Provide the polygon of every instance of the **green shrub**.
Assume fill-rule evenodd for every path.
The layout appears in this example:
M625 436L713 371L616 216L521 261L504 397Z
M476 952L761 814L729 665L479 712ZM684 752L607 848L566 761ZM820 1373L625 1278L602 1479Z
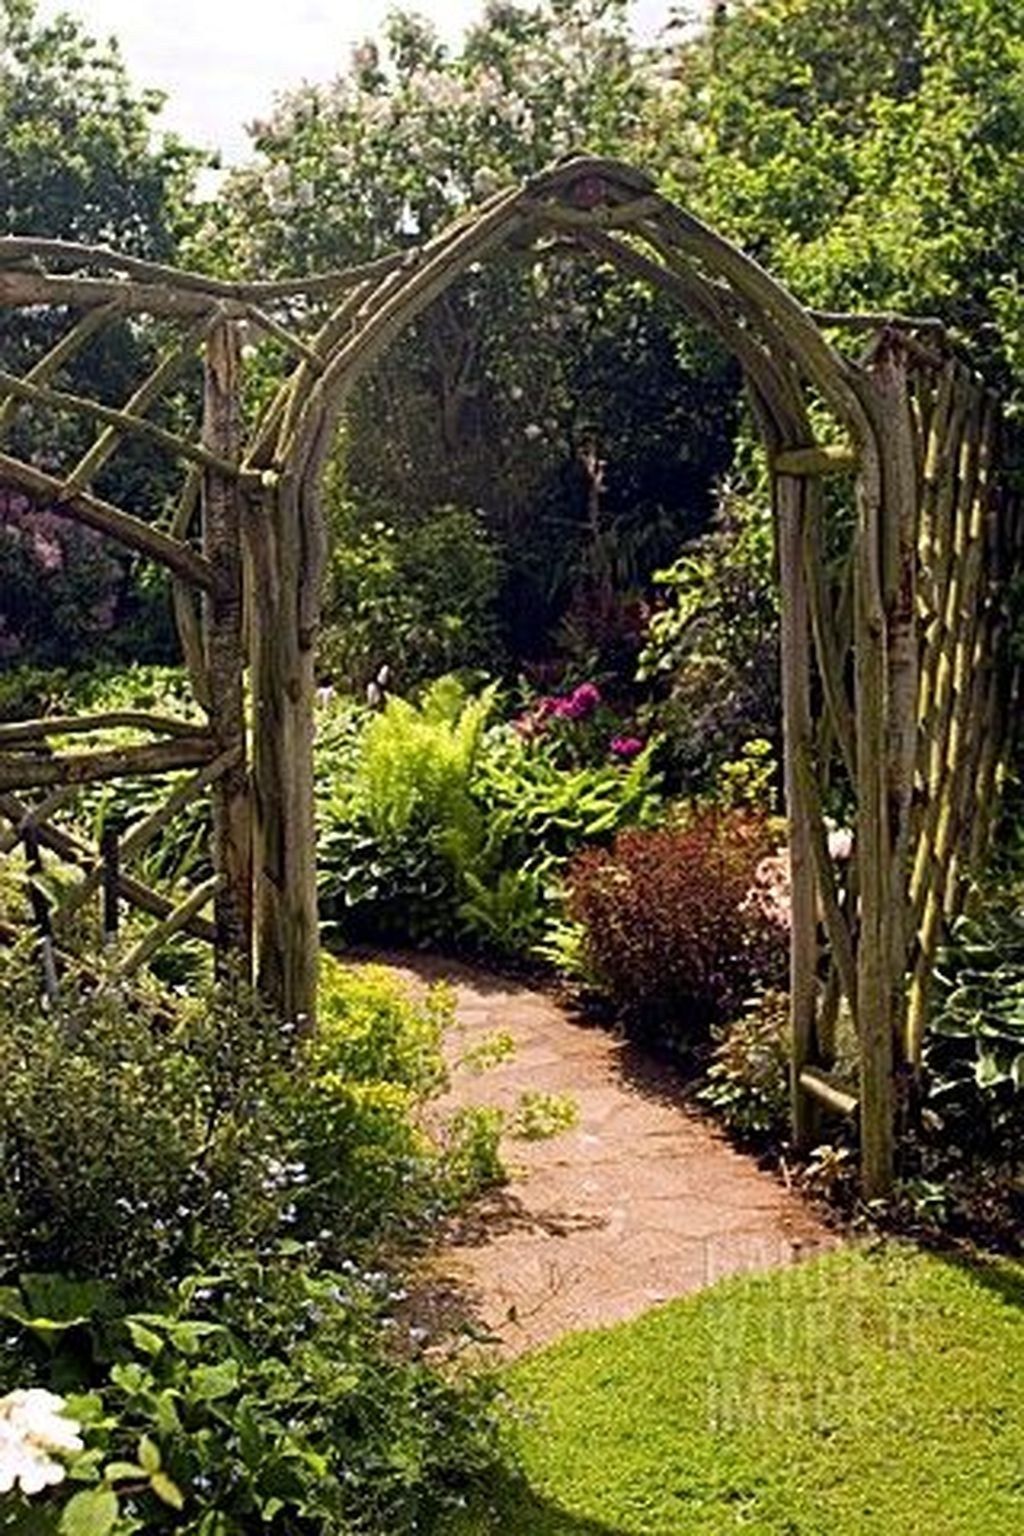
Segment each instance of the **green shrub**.
M83 652L112 651L112 635L125 581L125 564L117 547L101 535L51 510L35 507L19 494L0 486L0 585L6 595L0 621L0 668L6 663L39 665L58 664Z
M202 719L183 668L149 665L101 666L74 673L65 671L43 672L23 667L0 682L0 716L69 715L135 710L182 719ZM210 804L202 795L188 804L134 856L131 873L169 896L180 898L211 873L209 858ZM171 790L191 775L183 772L82 786L72 809L61 809L55 823L85 843L98 844L104 826L114 819L123 832L162 805ZM161 953L155 969L167 980L190 980L209 971L202 952L195 952L187 939L180 938ZM148 739L148 733L122 727L104 730L95 743L114 748ZM51 857L47 862L58 883L70 878L69 867L60 868ZM81 749L81 737L63 744ZM98 898L90 910L98 912Z
M333 1251L354 1241L421 1234L444 1208L474 1192L468 1176L466 1138L485 1134L464 1117L457 1126L427 1125L420 1111L448 1082L442 1050L444 1031L454 1022L454 999L446 986L431 986L419 1001L383 967L345 967L325 957L320 994L320 1020L316 1036L302 1048L296 1071L283 1096L290 1166L301 1171L301 1184L293 1190L296 1230L328 1242ZM485 1182L495 1177L498 1164L495 1135Z
M706 1084L699 1095L721 1118L727 1127L741 1136L763 1137L784 1135L789 1119L790 1102L789 1079L790 1051L789 996L784 992L768 988L750 1001L739 1017L714 1030L714 1046Z
M682 827L620 832L611 850L588 850L578 855L570 867L568 912L582 926L585 967L630 1023L677 1046L686 1044L738 1008L757 982L771 983L781 977L785 953L784 932L755 895L757 868L775 849L769 822L751 813L698 811Z
M1019 1157L1024 1123L1024 888L1014 882L979 893L975 911L955 924L951 944L940 958L937 978L938 992L925 1043L928 1106L932 1114L941 1121L945 1136L962 1149L983 1155Z
M777 739L781 707L778 686L778 601L773 538L767 498L750 497L734 488L725 488L713 531L688 545L684 554L655 577L664 592L651 618L647 639L639 660L638 677L653 686L656 698L649 711L650 725L665 738L664 756L672 781L690 794L709 789L722 762L738 758L745 743L753 738Z
M222 993L185 1003L66 973L56 1006L43 1006L35 967L19 955L3 961L0 1013L0 1270L60 1268L142 1289L239 1243L263 1243L283 1234L319 1239L335 1254L351 1243L420 1235L439 1214L473 1192L468 1147L475 1140L484 1183L498 1177L497 1131L485 1157L486 1125L425 1123L423 1107L447 1082L441 1040L454 1006L445 988L433 988L418 1002L383 968L347 968L325 959L321 1026L313 1038L300 1040L262 1015L246 998Z
M511 868L537 868L541 855L560 864L587 844L609 840L620 829L633 825L651 825L662 811L658 777L653 768L654 745L647 747L627 761L605 760L568 768L545 740L523 740L515 731L501 726L489 734L475 780L476 793L487 811L488 834L503 850L505 864Z
M349 711L335 747L319 748L320 881L325 914L349 938L475 945L506 956L532 953L559 904L559 876L569 855L589 841L609 838L618 827L653 818L659 802L650 746L627 760L566 767L558 742L523 737L512 725L490 721L497 701L493 685L473 698L456 678L437 679L417 706L395 697L362 727L363 711Z
M495 610L504 570L495 541L478 514L455 506L437 508L419 523L399 527L382 517L370 522L347 503L334 512L334 547L329 568L325 624L318 660L320 671L340 686L361 692L386 663L396 684L405 690L433 676L463 668L493 668L500 656Z
M473 1479L491 1467L495 1449L495 1389L486 1378L429 1366L419 1358L418 1331L403 1323L395 1307L401 1297L385 1273L355 1268L316 1271L302 1253L277 1251L266 1260L245 1255L177 1285L161 1309L120 1316L101 1291L48 1276L26 1277L24 1286L0 1292L6 1334L6 1371L21 1384L60 1388L68 1415L79 1423L86 1448L70 1458L70 1484L32 1498L0 1494L0 1524L45 1535L174 1529L186 1536L245 1536L258 1529L294 1536L408 1536L426 1530L440 1513L462 1503Z
M54 1268L142 1287L169 1269L207 1256L229 1242L262 1237L279 1222L281 1199L270 1177L276 1135L266 1091L288 1050L287 1040L246 999L214 994L181 1007L172 1020L159 1005L111 979L98 985L66 972L56 1005L41 1004L36 970L17 954L5 957L0 976L0 1267Z
M605 843L622 827L651 824L661 812L659 781L653 767L653 744L627 759L565 766L560 742L537 737L525 738L509 726L497 725L487 733L473 784L474 796L481 807L487 831L485 858L479 870L466 869L463 881L468 893L458 911L469 936L500 954L536 956L548 952L550 931L562 918L564 876L572 855L588 845Z
M989 1244L1019 1249L1024 1206L1021 1177L1024 1136L1024 893L1019 874L1019 854L1011 831L1004 844L1003 865L976 892L972 911L955 924L949 945L939 957L933 1008L924 1043L923 1101L917 1134L904 1159L904 1177L895 1210L897 1220L909 1220L914 1228L937 1229Z
M337 779L321 798L321 824L325 833L321 871L321 890L329 917L338 920L349 937L409 937L416 941L443 941L457 931L458 871L479 861L484 832L480 810L472 798L471 783L494 690L472 699L456 679L448 677L431 684L418 707L398 697L389 699L382 713L371 717L359 740L350 780Z

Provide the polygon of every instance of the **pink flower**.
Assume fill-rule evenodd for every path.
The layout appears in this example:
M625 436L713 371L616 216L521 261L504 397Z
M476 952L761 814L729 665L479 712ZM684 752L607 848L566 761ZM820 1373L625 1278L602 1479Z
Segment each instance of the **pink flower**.
M574 710L574 717L579 718L585 717L593 712L601 702L601 695L597 686L591 682L584 682L577 687L572 694L570 702Z
M610 750L613 756L625 761L634 758L644 750L644 742L635 736L615 736L610 743Z
M51 572L62 569L63 561L63 550L57 538L50 537L43 531L37 528L33 532L32 538L33 550L37 563L46 571Z

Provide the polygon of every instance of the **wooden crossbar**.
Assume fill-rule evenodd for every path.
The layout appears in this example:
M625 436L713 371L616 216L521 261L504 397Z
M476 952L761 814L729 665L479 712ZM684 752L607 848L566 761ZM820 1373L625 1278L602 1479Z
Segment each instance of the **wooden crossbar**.
M134 776L148 776L200 765L210 761L216 754L216 743L207 735L196 734L136 747L123 747L88 753L40 755L0 755L0 790L60 784L83 784Z
M40 845L54 853L66 863L85 869L92 869L98 861L98 854L62 828L50 827L41 821L36 823ZM131 904L158 918L166 918L174 909L173 901L135 877L119 871L117 883L119 894ZM18 830L41 814L43 807L33 807L10 793L0 795L0 810ZM193 936L211 944L216 940L214 924L193 916L186 930Z
M852 1117L859 1112L859 1098L832 1075L820 1069L809 1066L802 1069L799 1075L799 1081L801 1088L825 1108L843 1117Z

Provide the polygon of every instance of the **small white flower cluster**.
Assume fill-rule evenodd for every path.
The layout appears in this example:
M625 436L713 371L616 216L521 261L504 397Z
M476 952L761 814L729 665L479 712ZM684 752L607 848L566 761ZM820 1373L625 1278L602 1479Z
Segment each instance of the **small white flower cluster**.
M24 1494L31 1495L61 1481L65 1475L65 1467L51 1453L80 1451L83 1447L76 1422L63 1415L64 1398L43 1389L32 1388L13 1391L0 1398L0 1496L19 1486Z

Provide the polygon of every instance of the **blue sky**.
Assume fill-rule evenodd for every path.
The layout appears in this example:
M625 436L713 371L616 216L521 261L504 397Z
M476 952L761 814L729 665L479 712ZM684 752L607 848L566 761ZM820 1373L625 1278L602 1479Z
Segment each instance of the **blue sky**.
M374 31L396 0L228 0L40 0L39 12L47 16L66 10L82 20L95 36L117 35L135 85L161 88L169 97L163 124L196 144L220 149L228 162L245 157L247 145L243 124L265 114L276 92L302 82L331 78L346 61L351 45ZM407 7L431 18L452 42L482 10L482 0L411 0ZM668 19L672 0L636 0L631 9L637 35L651 39Z

